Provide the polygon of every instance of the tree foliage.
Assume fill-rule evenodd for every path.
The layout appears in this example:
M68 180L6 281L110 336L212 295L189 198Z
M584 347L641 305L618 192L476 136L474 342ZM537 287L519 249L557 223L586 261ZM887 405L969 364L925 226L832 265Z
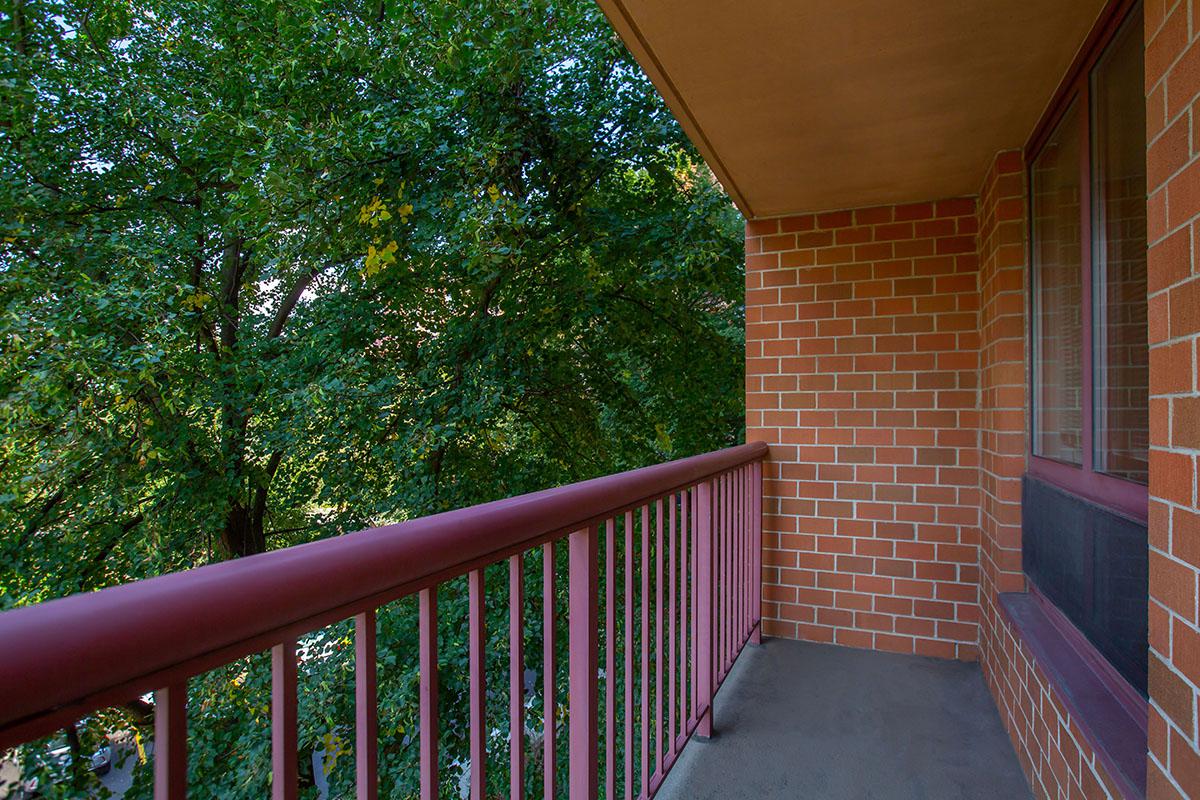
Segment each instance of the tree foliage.
M412 4L383 0L16 0L0 18L0 342L0 608L16 606L734 444L741 431L741 230L738 216L591 0L461 0ZM233 753L255 752L226 722L255 719L264 672L251 660L199 683L213 725L192 769L219 773ZM333 629L314 639L313 682L331 697L345 686L336 652L348 633ZM399 609L380 637L400 652L411 635L411 609ZM268 766L249 757L234 783L256 798ZM383 764L400 787L414 758L398 749ZM412 700L392 698L399 740L410 732ZM411 689L415 665L396 655L397 691ZM330 718L304 732L310 749L338 726ZM315 708L346 709L314 688Z

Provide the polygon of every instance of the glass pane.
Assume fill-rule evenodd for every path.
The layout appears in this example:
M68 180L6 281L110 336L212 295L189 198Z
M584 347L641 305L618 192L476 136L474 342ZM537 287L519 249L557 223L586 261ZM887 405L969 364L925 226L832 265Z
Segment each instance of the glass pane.
M1078 101L1071 106L1035 159L1031 171L1033 264L1035 315L1034 390L1034 454L1076 464L1082 464L1082 272L1080 202L1081 118Z
M1095 470L1144 483L1148 476L1148 398L1146 176L1145 102L1143 92L1143 53L1141 15L1134 13L1107 51L1093 73L1093 174L1095 225L1094 243L1096 287L1095 320Z

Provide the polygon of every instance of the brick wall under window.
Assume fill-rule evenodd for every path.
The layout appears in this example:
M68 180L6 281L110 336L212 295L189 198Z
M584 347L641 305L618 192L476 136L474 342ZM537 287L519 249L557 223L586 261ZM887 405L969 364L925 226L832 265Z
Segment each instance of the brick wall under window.
M975 200L961 198L909 205L871 208L751 222L747 228L747 438L772 444L766 487L764 534L764 631L771 634L884 650L974 659L978 642L979 446L979 306Z

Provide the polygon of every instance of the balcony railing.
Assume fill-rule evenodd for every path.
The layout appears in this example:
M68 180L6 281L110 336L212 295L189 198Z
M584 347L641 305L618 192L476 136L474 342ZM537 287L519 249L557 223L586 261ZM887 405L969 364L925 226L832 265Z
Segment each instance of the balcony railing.
M523 797L525 758L523 623L524 554L542 549L544 597L555 594L554 548L566 542L568 630L568 796L574 800L599 797L602 771L604 797L652 797L691 734L711 735L712 697L744 645L760 636L761 466L767 447L753 443L637 470L0 613L0 751L36 739L101 708L154 692L154 797L184 798L188 787L187 683L192 677L256 652L271 649L272 797L283 800L297 797L297 638L350 617L355 620L355 776L359 800L374 800L378 793L376 610L397 599L419 594L419 746L421 798L438 797L438 585L466 575L469 591L470 796L482 800L486 786L485 659L485 567L507 561L509 570L510 773L513 797ZM554 603L543 601L543 697L556 698ZM545 798L557 797L555 725L550 714L543 733ZM97 620L121 620L116 628L97 626Z

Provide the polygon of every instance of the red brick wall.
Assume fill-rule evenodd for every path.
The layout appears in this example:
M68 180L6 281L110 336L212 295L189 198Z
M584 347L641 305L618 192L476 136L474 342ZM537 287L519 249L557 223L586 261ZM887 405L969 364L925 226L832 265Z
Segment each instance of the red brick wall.
M1016 151L998 154L976 201L967 199L757 221L747 225L747 437L771 443L764 504L764 631L770 635L966 659L981 655L985 676L1035 794L1043 798L1120 797L1080 731L1071 722L1056 690L998 611L997 592L1022 591L1020 486L1027 441L1025 177L1021 154Z
M747 436L772 444L765 511L764 630L772 634L867 647L982 659L984 674L1037 797L1120 797L1051 684L996 608L996 593L1021 590L1019 489L1026 445L1025 217L1023 164L1017 152L998 155L981 190L977 221L969 199L754 222L747 227ZM1200 81L1200 0L1145 0L1146 51L1150 357L1150 724L1148 797L1200 799L1200 484L1200 272L1194 255L1200 228Z
M1039 798L1091 798L1120 797L1086 739L1070 721L1056 690L1001 614L996 600L999 592L1023 591L1025 583L1021 568L1021 476L1024 470L1027 438L1026 239L1026 187L1021 152L1015 150L997 155L981 189L979 202L980 361L981 440L980 655L985 678L1031 786Z
M1197 96L1200 92L1200 8L1197 3L1150 0L1145 4L1148 153L1148 203L1151 432L1150 477L1150 727L1149 798L1200 797L1200 742L1197 737L1196 699L1200 693L1200 628L1197 617L1197 569L1200 565L1200 504L1197 497L1197 456L1200 452L1200 376L1200 274L1195 257L1196 238L1200 227L1200 117L1197 113Z
M747 227L747 438L772 444L764 508L764 632L865 648L974 659L978 640L979 487L978 380L979 339L975 200L953 199L933 203L861 209L751 222Z

